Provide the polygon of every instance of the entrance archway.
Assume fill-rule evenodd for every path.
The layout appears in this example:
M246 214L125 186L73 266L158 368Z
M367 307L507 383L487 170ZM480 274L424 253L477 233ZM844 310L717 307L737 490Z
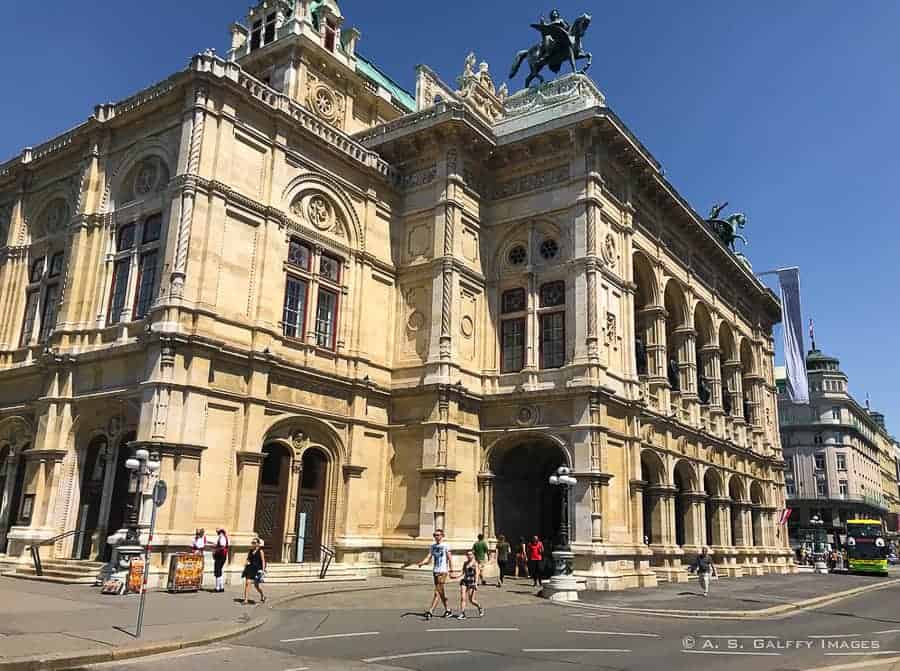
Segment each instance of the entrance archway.
M663 544L665 540L664 529L666 525L665 514L666 503L660 494L660 490L665 484L663 462L657 454L649 450L642 450L641 455L641 479L647 483L643 490L642 497L644 543L649 544Z
M302 552L295 551L295 561L319 561L321 552L322 534L325 506L328 460L327 455L319 449L309 448L302 455L302 470L299 484L296 528L302 531L303 539Z
M560 448L547 442L540 441L515 445L496 454L492 460L491 469L495 475L493 504L495 535L503 534L510 539L516 540L521 537L528 539L535 534L543 538L556 539L561 521L561 494L558 487L550 486L548 477L567 461Z
M751 512L751 530L752 546L759 546L765 545L762 521L762 507L765 502L762 488L759 482L753 481L750 488Z
M0 475L4 478L3 489L0 489L0 504L5 504L5 508L0 508L0 522L3 526L0 530L0 552L5 553L8 545L8 534L12 527L18 525L24 487L26 470L22 451L28 449L27 443L14 454L11 447L4 447L4 453L0 453Z
M745 544L743 520L743 507L745 500L743 486L737 475L733 475L729 481L729 496L731 500L731 546L742 546Z
M694 508L697 503L695 483L696 481L694 471L688 461L681 459L676 463L673 474L673 482L676 490L675 497L675 528L676 544L680 546L696 544Z
M256 534L264 543L267 561L282 562L284 540L285 512L290 472L291 455L288 449L279 443L268 443L262 449L264 457L259 476L254 527Z
M723 491L721 479L717 472L710 467L704 475L704 491L707 496L705 503L705 510L706 532L705 541L707 546L723 545L720 531L718 510L720 506L719 499L723 498Z

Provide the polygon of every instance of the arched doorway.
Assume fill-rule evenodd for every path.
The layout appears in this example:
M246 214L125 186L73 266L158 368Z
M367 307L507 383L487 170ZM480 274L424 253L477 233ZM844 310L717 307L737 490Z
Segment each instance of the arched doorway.
M756 547L765 545L762 522L762 507L764 504L764 497L762 488L759 482L755 481L751 485L750 489L751 511L751 525L752 545Z
M324 516L328 465L327 455L317 448L309 448L302 455L302 470L299 484L296 528L302 532L302 550L298 550L300 546L295 547L295 561L316 561L320 560Z
M500 452L493 457L491 467L495 476L493 505L495 535L504 534L508 539L529 538L534 535L555 540L561 523L561 494L558 487L551 486L548 481L549 476L567 462L560 448L546 442L530 442L516 445Z
M705 508L705 524L706 528L705 539L706 546L721 545L721 536L718 524L719 518L716 510L720 506L719 499L723 496L721 480L717 472L711 468L706 471L704 478L704 491L706 495Z
M96 534L99 526L104 488L106 480L107 460L111 457L106 436L98 436L92 440L84 452L80 466L80 493L77 524L77 528L80 533L76 536L72 556L77 559L89 559L100 544Z
M645 449L641 454L641 479L648 484L644 486L642 497L644 543L649 544L664 544L665 508L665 503L660 495L660 488L664 486L664 467L658 455L651 451Z
M729 481L729 496L731 500L731 546L740 546L744 545L743 511L744 495L742 484L737 476L732 476Z
M7 537L10 529L18 524L24 487L26 470L22 452L30 446L26 445L13 453L13 448L6 446L0 453L0 477L3 481L3 486L0 490L0 519L0 548L0 553L6 553L8 542Z
M695 544L695 523L693 515L693 507L696 503L695 479L693 468L688 461L681 459L676 464L673 474L673 482L676 490L675 497L675 528L676 544L680 546Z
M256 534L264 543L267 561L282 562L284 541L285 513L290 472L291 455L288 449L279 443L268 443L261 449L264 457L259 476L254 527Z

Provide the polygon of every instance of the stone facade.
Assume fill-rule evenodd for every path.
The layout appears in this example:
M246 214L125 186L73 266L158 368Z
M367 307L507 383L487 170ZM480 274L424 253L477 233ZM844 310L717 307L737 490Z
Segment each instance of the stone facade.
M185 70L121 103L99 106L88 122L0 166L0 435L0 551L20 557L27 545L72 529L84 532L55 543L55 556L102 557L141 499L122 464L136 446L159 454L170 495L158 513L158 563L188 544L195 528L228 528L236 558L258 534L275 562L315 561L323 544L358 571L395 572L422 556L434 529L443 527L454 547L468 547L477 533L553 536L560 522L559 495L545 483L556 466L569 465L577 479L568 511L576 572L594 589L616 589L686 578L685 562L709 544L722 569L734 575L791 570L789 551L774 522L784 497L773 368L772 327L780 318L777 300L717 238L664 177L660 166L608 106L593 82L578 74L510 95L470 56L455 89L422 66L415 101L355 52L356 31L345 28L336 2L260 2L244 26L234 25L230 59L200 53Z
M798 530L809 527L811 516L818 515L828 533L843 536L847 519L881 519L893 533L897 531L898 495L898 473L895 458L895 441L888 433L883 415L859 404L849 393L847 375L841 370L839 360L815 348L807 354L806 363L810 394L810 405L794 406L783 389L783 381L779 380L779 413L786 466L786 496L788 504L793 510L789 524L791 541L799 544Z

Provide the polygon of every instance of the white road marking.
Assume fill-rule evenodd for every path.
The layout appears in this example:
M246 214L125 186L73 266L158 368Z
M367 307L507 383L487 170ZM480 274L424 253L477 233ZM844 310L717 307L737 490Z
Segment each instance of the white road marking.
M695 654L708 654L731 655L769 656L780 656L781 653L773 652L758 652L726 651L704 650L681 650L682 653Z
M282 643L293 642L339 638L350 637L373 636L381 634L378 632L356 632L354 633L345 633L337 634L319 635L295 638L281 640Z
M864 635L862 634L837 634L833 635L809 635L808 638L815 639L843 638L857 638Z
M294 668L286 669L283 671L307 671L311 668L309 667L296 667Z
M887 650L883 651L854 652L829 652L823 653L827 656L863 656L886 655L890 654L893 655L900 654L900 651L896 650Z
M618 632L616 631L599 631L577 630L567 630L566 633L573 634L594 634L599 635L622 636L645 637L652 637L659 638L660 634L650 633Z
M889 630L885 630L873 632L875 634L883 634L896 633L900 633L900 629L893 629Z
M467 650L450 650L446 651L435 651L417 652L393 655L368 658L361 660L366 663L371 663L391 660L424 656L454 655L463 654L472 654Z
M633 652L629 649L612 649L590 648L527 648L522 650L522 652L535 652L558 653L584 653L591 652L614 653L628 653Z
M471 631L494 632L512 632L519 631L519 628L515 627L508 628L466 627L449 627L447 628L434 628L426 629L426 632L456 632Z
M161 658L172 659L203 654L211 654L231 650L231 646L222 646L224 647L207 648L186 652L181 652L176 654L168 653L163 653L145 658L128 659L128 664L152 662L159 662Z
M608 618L612 616L609 614L590 614L572 613L569 617L592 618Z

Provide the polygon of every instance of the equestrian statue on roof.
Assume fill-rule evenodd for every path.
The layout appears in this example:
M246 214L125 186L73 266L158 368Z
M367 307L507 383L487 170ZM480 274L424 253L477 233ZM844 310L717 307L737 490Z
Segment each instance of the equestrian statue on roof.
M523 61L528 60L530 72L525 81L526 89L535 78L543 84L544 78L539 73L546 65L555 73L559 72L563 63L569 62L574 73L576 69L575 61L584 59L588 62L580 72L585 72L591 66L592 55L582 49L581 41L591 21L591 15L586 13L577 18L571 25L561 17L559 10L551 10L549 22L542 15L538 23L530 25L541 34L541 42L517 53L509 75L510 80L516 75Z

